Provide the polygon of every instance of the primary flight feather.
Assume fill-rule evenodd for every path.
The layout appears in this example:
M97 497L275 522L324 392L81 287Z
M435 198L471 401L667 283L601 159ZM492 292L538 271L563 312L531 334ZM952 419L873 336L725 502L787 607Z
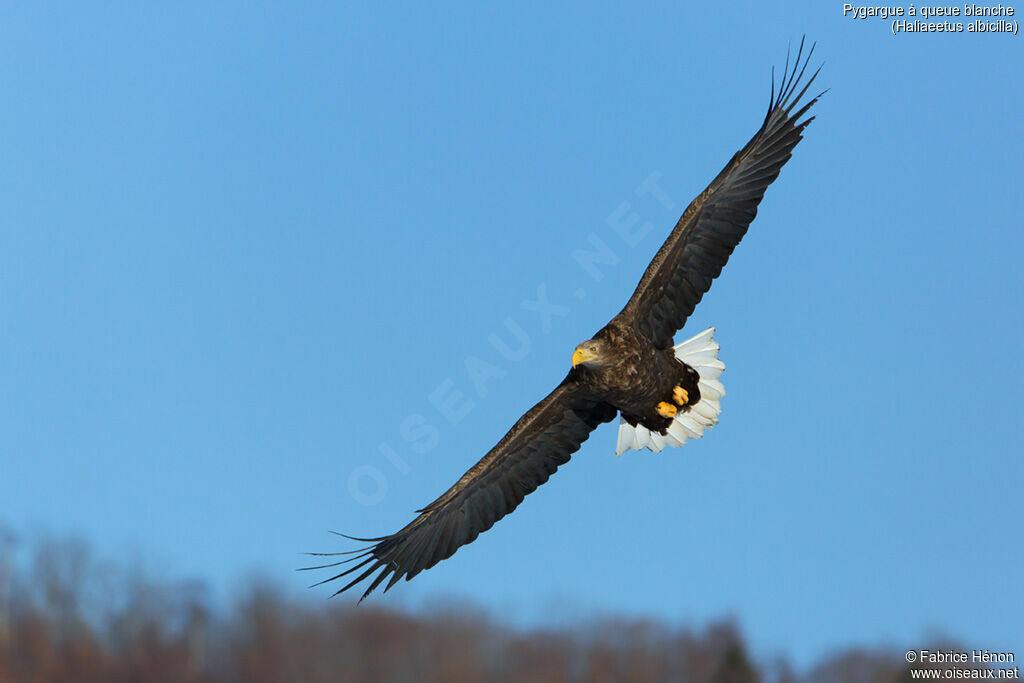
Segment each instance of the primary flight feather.
M617 453L646 447L655 452L700 436L717 421L724 389L718 378L724 369L711 328L676 346L672 340L718 275L753 220L766 188L775 180L813 117L802 118L821 95L799 104L819 71L800 85L814 46L801 66L802 40L792 72L787 63L777 94L773 76L771 104L759 130L687 208L655 256L623 310L591 338L575 348L568 376L546 397L526 413L484 457L403 529L388 536L356 540L371 544L353 552L317 554L345 559L308 569L343 568L320 583L346 579L338 594L370 578L361 600L386 581L385 591L403 578L407 580L447 558L513 510L576 452L597 426L620 416Z

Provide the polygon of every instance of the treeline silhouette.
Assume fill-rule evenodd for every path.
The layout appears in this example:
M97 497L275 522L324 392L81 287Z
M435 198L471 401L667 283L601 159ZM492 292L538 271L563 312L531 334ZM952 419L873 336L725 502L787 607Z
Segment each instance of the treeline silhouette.
M423 614L410 614L379 607L329 601L314 605L284 598L273 586L257 583L229 609L213 610L201 582L154 582L137 568L95 559L85 542L44 540L26 546L0 527L0 683L237 682L427 682L512 681L601 683L613 681L711 683L869 683L911 680L900 652L851 650L831 657L799 674L783 659L759 663L753 661L736 625L726 620L696 631L647 620L609 619L568 627L517 630L466 607L447 607Z

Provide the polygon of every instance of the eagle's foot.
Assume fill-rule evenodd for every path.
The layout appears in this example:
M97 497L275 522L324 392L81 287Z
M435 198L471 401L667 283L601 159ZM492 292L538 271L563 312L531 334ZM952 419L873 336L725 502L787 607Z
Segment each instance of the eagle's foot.
M680 386L676 386L673 391L673 399L676 404L680 406L684 406L687 404L689 397L688 391Z
M676 406L666 402L661 402L656 405L656 410L659 415L665 418L673 418L677 412L677 408Z

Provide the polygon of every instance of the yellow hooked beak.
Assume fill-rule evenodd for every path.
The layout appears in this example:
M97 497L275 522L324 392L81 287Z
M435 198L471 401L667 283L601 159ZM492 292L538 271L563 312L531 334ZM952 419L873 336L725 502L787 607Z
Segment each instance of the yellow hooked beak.
M572 356L572 364L573 368L582 363L597 357L596 354L590 353L581 349L576 349Z

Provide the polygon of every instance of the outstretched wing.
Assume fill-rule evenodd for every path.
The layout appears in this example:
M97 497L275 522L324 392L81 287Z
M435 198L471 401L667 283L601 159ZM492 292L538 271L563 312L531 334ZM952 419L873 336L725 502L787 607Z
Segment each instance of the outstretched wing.
M577 384L575 369L555 390L523 416L490 452L468 471L444 494L424 509L409 525L392 535L373 539L353 539L373 543L369 547L347 553L329 553L324 556L353 555L348 559L307 569L337 567L354 562L353 566L319 583L324 583L356 574L337 594L376 574L360 601L390 576L385 592L403 577L407 580L452 555L517 507L524 497L546 481L580 446L597 426L614 418L617 412L614 408L591 397Z
M712 182L687 208L664 244L655 256L620 316L629 320L660 349L670 347L674 333L680 329L724 266L756 215L757 208L767 188L776 178L802 136L802 132L814 117L799 120L817 100L820 94L794 111L818 73L814 72L800 90L796 92L813 51L813 45L801 67L802 40L793 71L789 72L788 57L782 84L776 97L773 74L772 96L768 112L759 131L730 161Z

